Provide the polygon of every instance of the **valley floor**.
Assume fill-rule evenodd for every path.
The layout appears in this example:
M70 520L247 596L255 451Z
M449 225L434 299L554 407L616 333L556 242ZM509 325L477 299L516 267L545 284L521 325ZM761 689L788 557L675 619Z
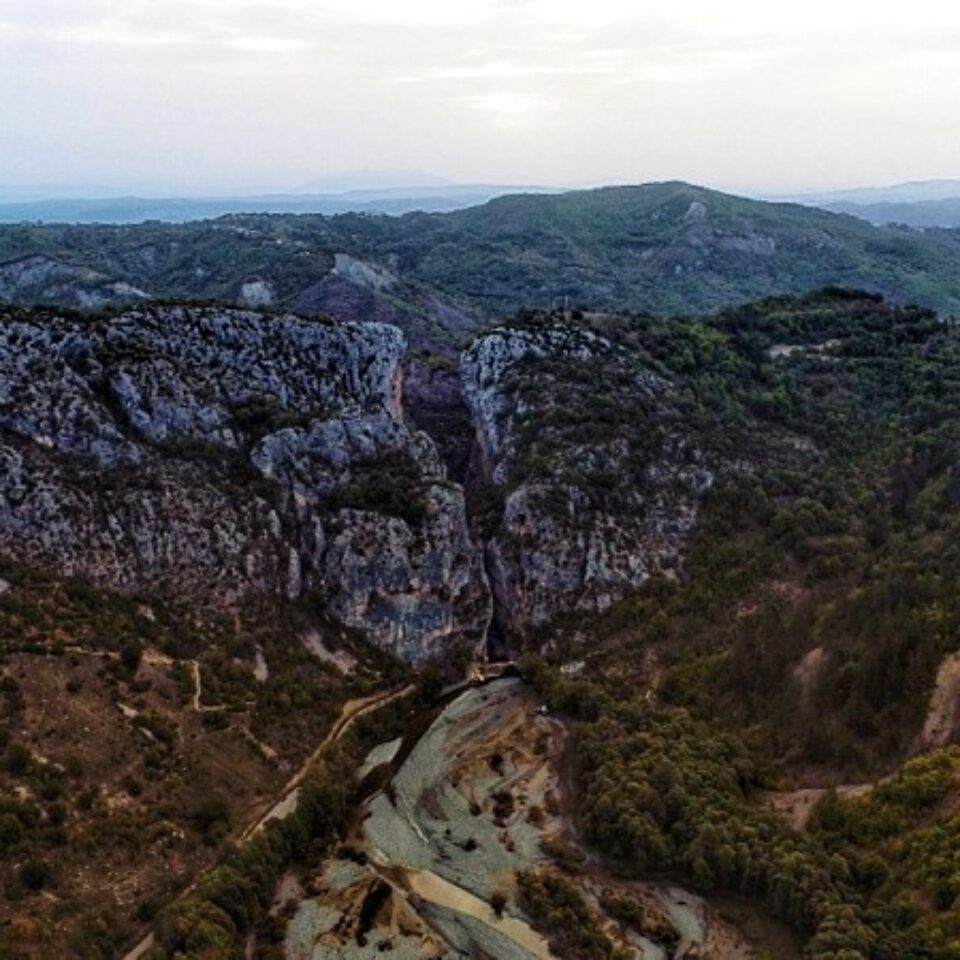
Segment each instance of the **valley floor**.
M541 714L533 691L514 677L465 692L449 704L403 759L393 761L387 785L367 798L345 855L324 865L306 881L307 895L298 884L282 883L274 910L291 915L285 948L289 960L351 960L379 956L385 950L400 958L482 955L501 960L543 960L562 956L553 945L556 931L537 928L522 907L516 878L524 872L563 876L557 862L562 859L600 929L636 960L658 960L687 955L713 960L736 960L769 955L749 942L713 905L670 882L629 883L613 878L581 849L565 811L558 773L567 730L561 721ZM601 905L613 895L629 895L676 938L668 946L610 918ZM393 745L379 755L396 753Z

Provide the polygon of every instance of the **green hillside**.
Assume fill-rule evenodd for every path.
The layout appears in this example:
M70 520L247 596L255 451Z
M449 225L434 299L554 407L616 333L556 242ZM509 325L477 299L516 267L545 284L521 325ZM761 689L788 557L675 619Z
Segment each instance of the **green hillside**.
M317 301L326 310L342 305L349 319L361 319L348 296L316 297L313 288L331 274L337 252L386 267L407 290L401 297L424 317L411 325L416 342L430 329L435 339L460 340L474 326L522 307L585 306L666 314L710 312L771 294L804 293L830 284L879 292L897 303L916 303L946 313L960 312L960 245L952 231L918 232L904 228L876 227L858 219L797 205L752 201L676 182L576 192L555 196L517 195L449 214L417 213L395 218L354 214L339 216L241 216L181 225L150 223L132 226L17 225L0 227L0 297L19 303L84 301L61 275L46 282L25 270L24 258L37 257L97 271L97 291L108 281L128 283L154 297L239 300L245 284L261 281L270 285L273 306L307 309ZM391 300L390 291L376 291L379 299ZM458 314L455 323L445 316L450 308Z
M855 286L954 313L960 306L960 255L949 239L893 228L876 228L858 219L795 205L752 201L680 183L665 183L545 196L504 197L482 206L443 216L414 215L398 221L375 221L367 230L377 254L397 253L403 271L439 288L467 296L494 315L524 305L548 307L565 297L584 305L629 307L660 313L707 311L773 293L804 292L827 285Z

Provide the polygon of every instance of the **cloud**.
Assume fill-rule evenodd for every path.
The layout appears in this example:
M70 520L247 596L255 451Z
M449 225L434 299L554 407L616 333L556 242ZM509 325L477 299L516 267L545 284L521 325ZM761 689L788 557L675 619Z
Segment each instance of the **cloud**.
M512 118L522 117L538 109L541 105L541 97L521 92L497 92L468 97L467 102L476 109L501 117Z
M306 38L255 32L240 32L232 25L195 21L190 28L176 28L160 23L105 18L97 20L76 23L34 33L35 40L63 45L96 46L123 48L157 48L196 47L215 53L218 49L244 54L285 55L307 50L312 45ZM17 36L24 36L23 30L14 26ZM0 40L3 36L3 26L0 24Z
M145 27L117 20L101 20L93 22L73 25L48 32L44 36L55 41L70 44L80 44L135 47L165 47L197 44L201 39L196 33L150 27Z
M521 4L516 5L525 20L538 23L566 24L589 28L595 28L643 16L651 4L634 0L526 0Z
M502 5L496 0L401 0L349 0L345 3L338 0L320 0L320 3L304 3L304 11L312 11L318 18L331 22L361 23L371 25L395 25L421 29L425 27L440 28L452 25L473 24L496 18Z
M960 5L939 0L780 3L768 0L322 0L0 0L0 79L5 91L3 130L16 149L0 150L0 179L34 177L34 168L64 166L69 177L87 161L92 179L131 178L151 162L162 172L172 158L214 183L246 176L270 179L296 164L298 180L339 166L432 168L455 177L543 182L673 175L714 182L743 177L769 183L777 175L811 182L860 168L865 179L955 175L960 116L954 109L960 44ZM272 131L251 139L251 129Z
M248 53L285 54L303 51L310 48L310 43L305 40L283 37L259 36L240 36L223 41L225 46L236 51Z
M960 27L960 8L951 0L914 0L909 5L889 0L878 0L872 3L846 3L835 0L806 0L802 3L787 4L758 0L738 0L718 6L714 0L684 0L671 6L670 16L675 22L709 35L752 36L775 34L801 35L815 33L834 35L851 33L863 37L887 33L900 34L905 30L919 30L933 32Z
M574 65L523 65L505 61L492 62L452 67L438 67L421 73L393 78L395 82L406 83L425 83L433 81L460 80L494 80L580 74L582 69Z
M652 84L688 84L735 76L755 70L772 61L793 55L790 46L775 38L760 46L741 39L719 39L661 30L631 31L623 29L609 33L620 42L617 46L608 45L606 31L602 36L554 33L532 42L491 42L480 44L465 61L449 62L458 51L444 51L445 63L425 66L413 73L397 75L393 82L468 87L472 85L477 92L489 93L505 81L549 95L564 81L576 82L584 93L607 85Z

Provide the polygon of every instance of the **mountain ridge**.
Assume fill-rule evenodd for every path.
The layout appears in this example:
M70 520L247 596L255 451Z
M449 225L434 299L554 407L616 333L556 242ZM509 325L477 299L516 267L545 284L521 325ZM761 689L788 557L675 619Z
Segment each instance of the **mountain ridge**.
M0 711L6 736L0 782L11 797L0 818L4 903L0 945L32 958L62 955L108 960L141 939L150 923L159 949L231 957L252 934L259 944L283 940L286 918L269 913L281 876L290 868L310 871L339 848L336 870L355 860L346 826L364 794L358 773L370 748L423 731L436 717L437 697L463 683L466 661L484 650L522 658L523 674L535 688L522 728L569 728L576 795L567 807L549 802L594 848L640 877L651 869L706 896L732 891L756 902L805 940L810 958L941 958L934 946L957 931L956 892L939 859L917 871L899 860L888 803L919 842L935 843L955 810L956 753L925 753L960 733L960 719L937 703L944 666L955 662L960 623L960 334L929 310L885 304L877 294L831 289L802 297L772 297L718 315L657 318L632 312L524 311L480 331L457 362L413 348L422 401L456 399L450 378L460 379L465 417L431 416L426 436L407 410L403 333L380 323L355 324L287 315L284 311L158 303L102 312L0 308ZM503 769L516 790L464 799L463 838L489 815L498 833L536 808L514 777L514 749L484 739L477 770ZM423 667L416 697L358 727L356 740L301 767L348 698L413 693L407 663ZM862 801L826 795L806 827L781 818L795 789L865 783ZM397 292L400 282L387 270L334 259L338 278ZM474 447L464 476L448 480L439 440L465 434ZM449 854L476 864L502 841L461 841L459 820ZM234 846L246 823L261 822L273 802L296 813ZM538 870L573 861L558 841L536 852ZM308 772L302 794L278 793L297 769ZM860 816L880 833L865 861ZM858 942L894 944L893 951L855 951ZM656 924L652 937L670 943L672 927Z
M210 301L327 314L350 322L374 316L403 327L414 348L453 354L485 324L525 307L545 309L561 306L638 311L659 315L712 313L768 295L806 292L830 285L878 292L895 302L920 304L948 315L960 312L960 233L873 226L858 218L796 205L747 200L676 181L547 195L512 195L448 214L416 212L397 217L344 214L336 216L246 215L180 225L156 223L128 226L0 225L0 296L13 303L97 308L153 299ZM395 277L394 288L371 287L365 278L381 274ZM338 257L367 266L345 275L337 270Z

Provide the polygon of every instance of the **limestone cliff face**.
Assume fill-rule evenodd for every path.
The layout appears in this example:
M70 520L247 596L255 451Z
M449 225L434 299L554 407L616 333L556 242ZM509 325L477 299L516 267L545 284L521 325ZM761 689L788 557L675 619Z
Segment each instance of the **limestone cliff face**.
M671 384L648 369L638 358L591 330L547 322L536 326L495 329L477 339L462 359L464 394L475 419L482 472L502 493L504 503L501 524L487 547L488 570L504 628L520 632L544 623L561 612L604 610L655 573L672 574L679 566L698 511L698 499L713 483L713 474L678 428Z
M462 487L448 482L433 442L425 433L414 433L397 417L382 409L362 415L312 422L309 426L283 429L262 439L250 456L263 476L279 482L285 516L292 517L299 532L298 557L323 583L340 585L330 594L331 612L341 622L371 633L408 660L424 660L431 647L466 634L479 641L489 616L489 601L483 577L481 555L469 538ZM369 467L390 476L391 466L402 497L416 496L421 503L399 503L401 514L414 505L413 516L387 516L349 505L369 498ZM316 523L318 512L332 496L345 505L324 526ZM415 465L419 478L418 491L410 490L401 464Z
M405 424L400 403L403 334L381 324L338 324L233 309L153 307L110 317L76 319L36 313L0 315L0 549L25 561L47 564L112 587L178 591L203 602L228 607L253 591L280 591L292 599L309 590L324 594L331 614L412 662L426 659L450 642L478 640L488 615L481 560L467 533L462 490L446 482L432 441ZM398 470L406 500L391 490L390 470Z

